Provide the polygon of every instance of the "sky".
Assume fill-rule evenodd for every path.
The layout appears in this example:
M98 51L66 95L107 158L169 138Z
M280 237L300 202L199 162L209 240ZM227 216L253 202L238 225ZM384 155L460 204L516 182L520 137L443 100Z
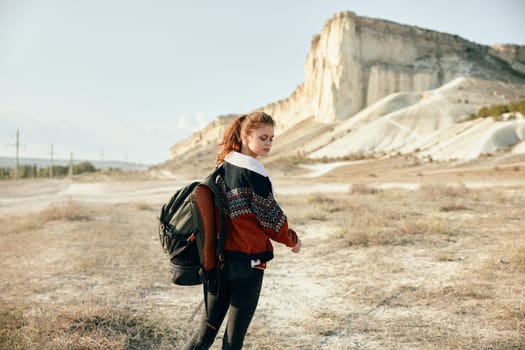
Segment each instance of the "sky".
M457 35L480 44L511 43L525 45L525 31L523 27L525 0L358 0L354 1L320 0L274 0L258 1L236 0L0 0L0 156L15 157L16 130L19 130L20 157L49 158L53 148L53 158L95 160L116 160L147 164L161 163L169 158L169 148L223 114L243 113L287 97L304 81L304 65L312 37L320 32L325 22L339 12L351 11L360 16L372 17Z

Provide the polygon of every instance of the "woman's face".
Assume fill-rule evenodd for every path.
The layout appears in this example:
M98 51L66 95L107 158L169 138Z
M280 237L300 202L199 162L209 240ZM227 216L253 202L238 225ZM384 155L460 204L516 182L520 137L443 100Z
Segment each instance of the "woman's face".
M274 136L274 127L271 125L266 125L264 124L258 128L253 130L249 133L243 132L242 137L242 144L241 153L257 158L257 156L264 156L268 155L271 149Z

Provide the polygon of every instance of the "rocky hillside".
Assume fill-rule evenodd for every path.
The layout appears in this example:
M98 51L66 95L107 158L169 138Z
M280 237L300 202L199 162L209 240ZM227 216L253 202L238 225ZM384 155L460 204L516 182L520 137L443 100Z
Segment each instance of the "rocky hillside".
M511 132L499 132L500 127L506 130L509 126L491 125L487 120L463 122L483 106L525 99L525 47L514 45L496 45L491 47L473 43L458 36L371 18L361 17L351 12L339 13L326 22L320 34L313 37L304 68L305 80L288 98L257 108L273 115L277 123L277 138L272 159L297 155L313 158L326 157L330 158L363 155L415 153L421 156L439 158L471 158L481 154L497 150L500 146L508 149L524 141L523 120L519 115L510 119L514 136L504 142L488 142L492 137L491 131L499 133L498 140ZM193 134L186 140L171 148L172 164L180 161L209 162L217 151L216 145L231 116L219 118L204 129ZM449 148L459 146L465 150L451 153ZM477 142L474 150L470 149L470 142Z

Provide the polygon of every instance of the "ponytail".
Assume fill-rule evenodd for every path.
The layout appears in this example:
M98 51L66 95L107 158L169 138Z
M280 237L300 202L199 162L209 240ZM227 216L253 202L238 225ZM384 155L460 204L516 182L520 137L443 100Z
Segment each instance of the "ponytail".
M223 136L222 141L219 145L223 147L218 154L216 160L218 165L224 162L226 155L232 151L240 152L242 145L242 132L249 132L257 128L262 124L269 124L274 126L274 122L271 116L263 112L253 112L253 113L241 115L234 119L225 132Z

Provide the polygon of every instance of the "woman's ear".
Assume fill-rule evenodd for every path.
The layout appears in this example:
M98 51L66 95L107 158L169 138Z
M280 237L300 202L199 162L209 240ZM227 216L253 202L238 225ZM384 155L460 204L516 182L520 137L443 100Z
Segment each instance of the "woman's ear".
M244 145L245 144L247 143L247 139L248 135L245 131L242 131L241 134L241 141Z

